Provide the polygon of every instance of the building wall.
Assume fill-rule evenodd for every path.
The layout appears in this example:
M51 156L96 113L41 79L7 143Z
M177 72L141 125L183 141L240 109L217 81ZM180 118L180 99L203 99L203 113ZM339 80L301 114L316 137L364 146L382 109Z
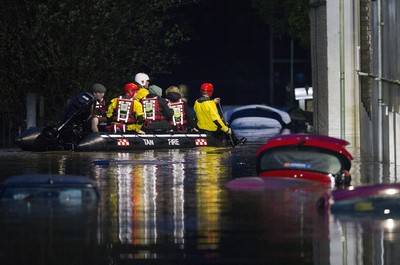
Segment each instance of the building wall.
M311 11L310 9L311 45L312 56L311 54L312 71L313 103L314 127L317 133L328 135L329 133L329 118L327 114L329 112L328 97L327 74L327 32L326 5L325 1L310 1Z
M313 78L313 90L315 94L314 107L314 120L315 128L317 133L324 134L345 139L354 145L359 144L359 83L355 71L356 51L358 44L358 40L357 35L354 35L354 23L355 15L353 1L332 0L328 1L315 0L310 2L311 8L310 19L311 17L311 39Z
M364 145L361 146L364 151L368 150L376 160L398 164L399 158L397 144L399 137L398 123L399 107L399 87L400 83L398 80L400 76L398 64L399 46L400 38L398 34L400 29L399 25L400 21L400 4L395 0L389 0L385 1L379 0L371 1L361 0L361 9L369 2L369 10L368 14L371 19L360 22L361 27L370 27L370 35L366 35L371 38L370 67L369 71L362 69L364 78L369 80L370 86L363 86L361 92L367 94L368 89L370 89L370 121L369 126L370 135L362 134L361 138ZM363 106L368 106L367 97L362 97ZM364 128L369 123L365 121Z
M396 0L310 0L311 12L311 31L314 101L316 132L346 139L354 145L360 146L361 151L369 154L379 161L400 164L400 150L397 146L400 138L400 88L400 3ZM318 40L326 40L326 47L321 47L325 43ZM318 17L319 21L313 18Z

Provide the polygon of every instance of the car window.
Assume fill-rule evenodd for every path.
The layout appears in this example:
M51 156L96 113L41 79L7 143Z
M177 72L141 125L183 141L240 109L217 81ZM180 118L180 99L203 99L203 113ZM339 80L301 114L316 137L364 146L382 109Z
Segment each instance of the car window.
M261 154L262 157L259 161L259 167L260 171L277 170L303 170L320 172L328 174L335 174L342 169L342 165L340 159L332 153L324 151L323 149L306 147L286 147L284 148L275 148Z
M7 199L17 200L50 199L57 199L61 202L73 201L90 200L97 198L97 194L94 188L87 187L81 188L61 188L53 187L49 188L37 187L4 187L0 198Z

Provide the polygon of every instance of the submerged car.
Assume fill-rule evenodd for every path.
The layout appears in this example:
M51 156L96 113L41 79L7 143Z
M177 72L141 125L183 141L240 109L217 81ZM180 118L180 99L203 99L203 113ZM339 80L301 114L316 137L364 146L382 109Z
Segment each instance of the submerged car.
M8 177L0 187L0 245L2 253L0 260L9 261L18 264L40 264L44 260L54 261L55 264L61 258L53 253L59 253L59 249L65 252L64 256L75 253L74 245L78 251L82 250L82 242L96 242L99 230L99 221L98 212L100 204L99 194L94 181L88 177L72 175L28 174Z
M363 185L356 187L351 187L343 189L338 189L330 191L323 195L317 202L317 208L324 212L330 212L336 216L382 216L380 217L400 216L400 183L389 183L385 184L379 184Z
M290 115L286 112L281 110L264 105L253 104L251 105L247 105L231 109L224 113L224 117L230 125L234 130L243 129L251 129L256 130L271 129L275 128L282 129L286 128L291 121Z
M257 150L256 167L257 176L236 178L225 184L225 187L231 190L263 191L266 189L270 190L293 189L301 188L304 189L330 189L335 186L340 187L345 187L350 185L351 179L350 172L352 156L345 148L349 143L344 140L328 136L311 134L286 134L272 137L262 146Z
M13 176L5 180L0 189L0 199L3 201L28 202L48 200L52 200L64 205L80 205L89 202L97 201L99 197L99 193L95 181L85 176L68 175L54 174L29 174L23 175Z
M309 134L289 134L272 137L257 151L257 158L256 167L257 175L262 178L286 178L323 183L329 185L346 186L350 185L351 177L349 172L351 167L352 156L345 148L349 143L344 140L323 135Z

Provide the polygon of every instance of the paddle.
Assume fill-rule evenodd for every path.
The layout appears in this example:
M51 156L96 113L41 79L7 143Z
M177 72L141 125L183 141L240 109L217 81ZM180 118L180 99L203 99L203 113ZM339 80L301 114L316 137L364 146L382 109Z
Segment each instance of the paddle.
M225 121L224 117L224 113L221 105L219 101L217 104L218 104L221 114L221 119L225 122L226 126L230 126L229 125L227 121ZM233 133L231 128L231 134L228 134L229 136L232 147L235 147L235 142L234 144L232 133Z

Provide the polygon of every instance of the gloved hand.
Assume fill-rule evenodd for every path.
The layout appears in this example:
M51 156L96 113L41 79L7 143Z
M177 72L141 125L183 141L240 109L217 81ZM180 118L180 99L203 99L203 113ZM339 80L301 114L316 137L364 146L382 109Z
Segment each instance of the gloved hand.
M230 135L231 133L232 135L232 131L231 128L227 127L226 128L224 131L226 133Z
M144 124L144 117L145 116L141 115L137 117L137 124L141 125Z

